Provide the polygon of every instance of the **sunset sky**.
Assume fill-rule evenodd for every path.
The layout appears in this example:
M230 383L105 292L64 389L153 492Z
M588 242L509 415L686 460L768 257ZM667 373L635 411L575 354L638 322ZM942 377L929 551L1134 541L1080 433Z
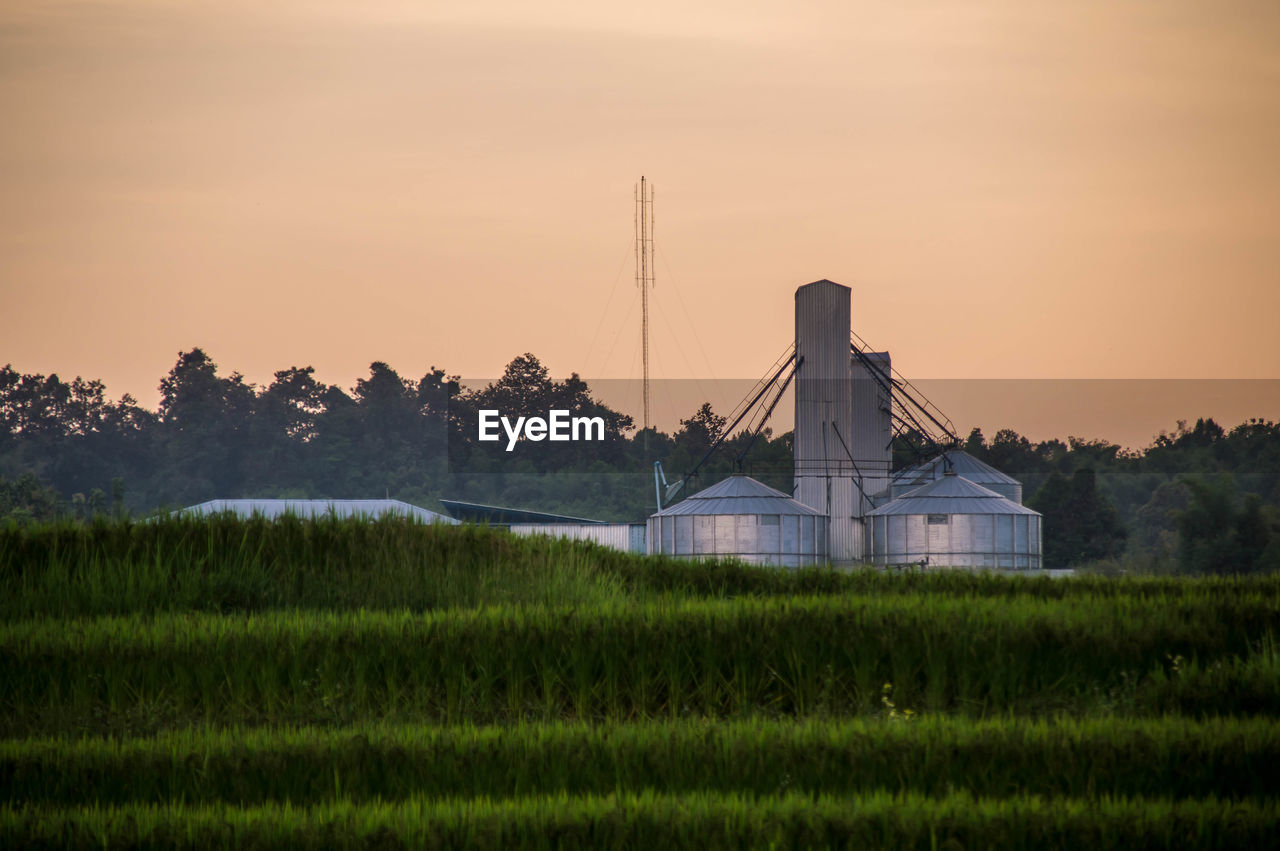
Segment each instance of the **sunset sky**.
M350 387L377 359L416 379L432 364L465 376L494 377L513 356L529 350L559 375L638 376L639 312L633 278L633 185L644 173L656 188L657 283L652 318L655 375L680 379L757 378L790 342L794 288L822 277L853 287L854 328L910 378L1280 378L1280 4L1273 0L981 0L977 2L648 2L255 2L143 0L56 3L3 0L0 4L0 273L4 314L0 361L20 371L103 378L112 398L128 391L150 407L179 351L201 345L223 368L264 384L275 369L312 364L321 380ZM1280 418L1278 383L1262 382L1256 415ZM957 426L994 425L969 412Z

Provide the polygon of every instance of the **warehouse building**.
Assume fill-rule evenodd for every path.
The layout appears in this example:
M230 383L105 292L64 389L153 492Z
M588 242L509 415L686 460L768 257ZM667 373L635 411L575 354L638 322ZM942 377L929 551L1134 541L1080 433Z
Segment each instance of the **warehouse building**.
M256 517L275 519L288 515L302 518L347 517L376 518L386 516L403 517L425 523L457 524L455 519L399 500L384 499L214 499L183 509L179 513L183 515L205 516L214 514L229 513L245 518Z

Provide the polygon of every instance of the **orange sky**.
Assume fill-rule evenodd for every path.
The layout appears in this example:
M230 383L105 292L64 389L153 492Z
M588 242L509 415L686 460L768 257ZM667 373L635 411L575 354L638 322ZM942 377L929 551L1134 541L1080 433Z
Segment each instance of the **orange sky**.
M757 378L789 342L794 287L825 276L854 288L854 327L911 378L1280 378L1280 4L1272 0L990 0L972 3L748 2L613 4L572 0L462 4L406 2L34 2L0 2L0 280L5 308L0 358L20 371L103 378L112 397L128 391L150 406L179 350L202 345L224 369L264 383L277 368L313 364L322 380L350 387L376 358L415 378L433 364L464 375L496 375L513 355L533 351L558 375L637 376L639 326L632 275L632 184L644 173L656 187L658 262L653 322L654 374L675 378ZM1256 413L1280 417L1274 393Z

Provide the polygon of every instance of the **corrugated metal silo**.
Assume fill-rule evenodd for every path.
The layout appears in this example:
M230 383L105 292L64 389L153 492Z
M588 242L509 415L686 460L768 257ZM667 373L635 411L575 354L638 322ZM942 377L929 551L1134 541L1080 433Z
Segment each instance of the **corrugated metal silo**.
M850 355L851 289L824 279L798 288L795 295L795 346L798 365L795 378L794 461L795 500L829 517L827 552L834 563L849 563L861 559L864 548L862 510L853 481L854 469L850 459L853 433Z
M892 400L890 392L872 373L871 369L856 357L851 360L852 430L851 451L859 477L861 505L857 515L862 516L873 507L870 497L890 486L892 462ZM891 375L891 360L888 352L869 352L864 355L883 376Z
M733 557L750 563L796 567L822 564L828 561L828 532L826 515L744 475L734 475L651 516L648 521L649 553L693 558Z
M917 488L868 513L867 519L870 529L872 563L879 565L922 564L933 566L1014 569L1040 569L1042 565L1042 531L1040 514L955 474L949 474Z
M962 450L948 450L935 458L900 471L893 475L887 496L891 499L901 496L929 482L942 478L949 469L959 476L995 492L1016 503L1021 504L1023 495L1022 484L1016 479L1000 471Z

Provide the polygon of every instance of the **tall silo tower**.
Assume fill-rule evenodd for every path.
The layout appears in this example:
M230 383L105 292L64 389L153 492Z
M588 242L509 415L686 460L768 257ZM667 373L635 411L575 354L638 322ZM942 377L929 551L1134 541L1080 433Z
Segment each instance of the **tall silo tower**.
M794 458L795 500L828 515L829 557L833 563L850 563L864 558L863 507L854 479L852 380L850 339L851 325L851 289L824 279L798 288L795 295L795 347L797 366L795 381Z
M859 507L854 516L863 516L874 507L871 497L889 487L891 483L893 430L892 423L893 392L891 359L888 352L865 352L851 359L852 389L853 432L850 448L855 468Z

